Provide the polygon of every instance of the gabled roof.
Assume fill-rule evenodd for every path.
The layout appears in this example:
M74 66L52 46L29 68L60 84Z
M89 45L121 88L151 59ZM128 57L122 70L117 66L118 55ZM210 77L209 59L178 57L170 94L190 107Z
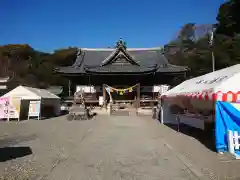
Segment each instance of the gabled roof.
M72 66L68 67L61 67L56 69L57 72L62 73L72 74L85 73L115 73L113 72L120 73L122 72L127 73L134 73L155 72L159 72L172 73L183 72L188 71L186 67L171 65L162 53L162 48L127 48L120 43L116 48L96 49L83 48L79 50L77 58L75 62Z

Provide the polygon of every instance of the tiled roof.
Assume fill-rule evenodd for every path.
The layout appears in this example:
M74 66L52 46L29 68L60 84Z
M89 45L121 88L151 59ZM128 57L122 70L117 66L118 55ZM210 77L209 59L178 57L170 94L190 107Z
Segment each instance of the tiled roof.
M141 73L154 71L157 72L183 72L188 71L186 67L171 65L162 53L162 48L153 48L125 49L122 47L114 49L85 49L87 48L80 49L77 58L75 62L72 66L56 68L56 72L70 74L87 73L91 72L100 73L136 73ZM117 58L123 59L118 63L113 63L117 61ZM122 62L125 60L124 64Z

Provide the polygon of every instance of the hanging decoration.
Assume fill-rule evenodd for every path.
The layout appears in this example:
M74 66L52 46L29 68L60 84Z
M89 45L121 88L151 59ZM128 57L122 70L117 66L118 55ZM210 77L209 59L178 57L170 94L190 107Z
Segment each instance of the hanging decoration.
M133 90L133 88L131 86L129 89L129 92L132 92Z
M137 85L136 83L136 85L123 89L119 89L111 87L107 85L106 86L106 90L109 92L116 92L121 95L128 93L134 92L133 91L133 90Z

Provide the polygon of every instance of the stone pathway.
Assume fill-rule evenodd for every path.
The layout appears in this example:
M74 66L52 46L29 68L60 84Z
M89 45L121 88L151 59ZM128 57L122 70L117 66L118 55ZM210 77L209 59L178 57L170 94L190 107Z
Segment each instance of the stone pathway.
M176 153L174 148L155 130L155 124L143 118L131 116L97 116L93 119L88 121L66 121L65 117L55 118L54 120L36 121L24 121L19 124L13 123L1 123L0 128L0 147L12 146L19 147L30 147L32 151L31 155L26 156L10 160L4 162L0 162L0 174L2 174L2 179L14 179L61 180L144 180L181 180L200 179L202 174L195 166L182 158Z

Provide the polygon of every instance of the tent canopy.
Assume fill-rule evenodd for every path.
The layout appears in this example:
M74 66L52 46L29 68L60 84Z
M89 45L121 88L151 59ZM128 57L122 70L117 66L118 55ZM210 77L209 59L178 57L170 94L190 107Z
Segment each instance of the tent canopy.
M3 77L5 78L0 78L0 83L7 83L9 81L10 77Z
M239 64L223 69L210 73L191 79L187 80L175 87L168 91L164 93L163 92L162 98L168 97L185 96L186 96L203 100L213 100L233 102L240 101L240 64Z
M51 86L46 90L48 91L52 93L52 94L59 95L63 92L63 87L61 86Z
M22 99L23 100L32 100L49 99L60 99L59 97L55 95L44 89L40 89L29 87L23 86L19 86L17 87L11 91L2 96L3 97L17 97Z

